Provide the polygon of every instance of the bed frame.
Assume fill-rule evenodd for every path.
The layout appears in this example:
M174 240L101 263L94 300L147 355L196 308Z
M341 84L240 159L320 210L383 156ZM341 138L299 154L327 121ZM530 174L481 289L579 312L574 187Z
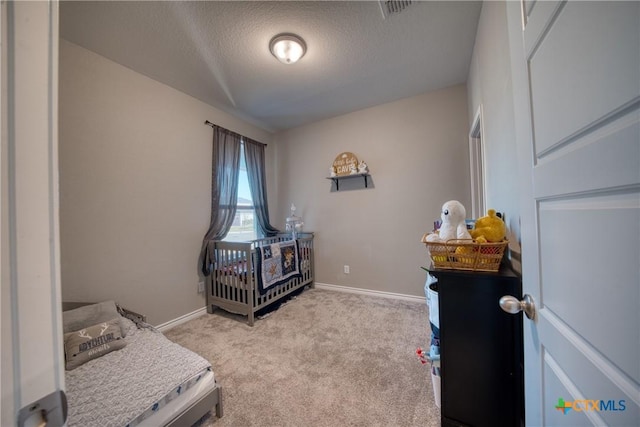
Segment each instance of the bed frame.
M313 233L298 233L297 238L299 247L301 276L293 277L286 282L271 289L266 294L261 295L258 289L257 282L258 273L254 258L255 248L278 242L292 239L291 234L285 233L274 236L247 242L228 242L218 241L214 242L214 263L212 272L206 279L206 300L208 313L213 313L216 308L220 308L226 311L247 316L248 325L253 326L256 312L261 309L280 300L295 291L308 285L314 288L314 260ZM219 267L236 263L240 260L246 262L245 274L232 274Z
M164 426L169 427L192 426L215 408L215 414L218 418L222 418L223 414L222 394L222 390L216 379L216 387L191 405Z

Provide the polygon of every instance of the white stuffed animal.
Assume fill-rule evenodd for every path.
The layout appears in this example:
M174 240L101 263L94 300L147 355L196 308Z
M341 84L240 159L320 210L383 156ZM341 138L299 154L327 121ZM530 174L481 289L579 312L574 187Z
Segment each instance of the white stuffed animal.
M466 211L463 205L454 199L443 204L441 214L442 223L438 233L433 233L423 236L423 242L446 242L453 239L471 239L471 236L467 230L465 221Z
M471 236L467 230L465 221L466 215L466 211L463 205L459 201L451 200L443 204L441 214L442 224L440 228L439 235L440 239L445 242L452 239L471 239Z

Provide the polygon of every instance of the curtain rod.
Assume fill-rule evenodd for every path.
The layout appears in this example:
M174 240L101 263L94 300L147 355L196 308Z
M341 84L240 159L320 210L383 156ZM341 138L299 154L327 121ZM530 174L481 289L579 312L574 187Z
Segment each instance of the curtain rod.
M208 120L205 120L204 124L209 126L213 128L214 126L218 126ZM259 142L260 141L251 140L254 142L262 145L266 147L267 147L267 144ZM245 136L239 135L243 138L247 138ZM236 132L228 131L234 133Z

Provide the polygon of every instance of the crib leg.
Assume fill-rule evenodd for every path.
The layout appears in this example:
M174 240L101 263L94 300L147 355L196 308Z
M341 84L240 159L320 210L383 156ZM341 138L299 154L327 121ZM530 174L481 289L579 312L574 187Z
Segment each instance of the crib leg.
M254 327L254 312L250 312L248 315L248 325L252 327L253 325Z

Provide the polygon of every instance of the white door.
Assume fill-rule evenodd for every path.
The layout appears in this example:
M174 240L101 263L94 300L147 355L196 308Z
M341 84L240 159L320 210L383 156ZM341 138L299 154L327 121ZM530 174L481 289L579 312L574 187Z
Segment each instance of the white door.
M1 398L0 426L29 425L40 425L43 418L48 420L47 426L62 425L63 404L59 393L64 387L59 262L57 127L58 6L56 2L4 2L0 3L0 44L2 49L0 73L2 90L0 171L1 175L1 294Z
M640 426L640 18L640 2L576 2L537 1L529 3L509 2L507 6L521 187L523 292L532 295L537 306L537 320L524 319L525 347L525 384L526 420L528 426Z

